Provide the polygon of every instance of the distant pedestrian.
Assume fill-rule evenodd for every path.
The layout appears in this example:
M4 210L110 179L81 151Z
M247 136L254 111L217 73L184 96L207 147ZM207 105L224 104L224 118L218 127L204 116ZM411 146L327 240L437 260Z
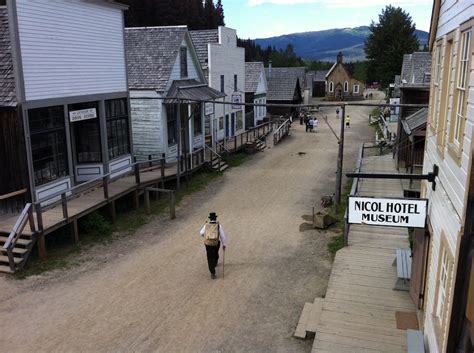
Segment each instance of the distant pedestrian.
M345 124L346 128L350 128L350 124L351 120L349 115L347 115L345 119Z
M319 122L317 118L314 118L313 123L313 128L315 133L317 133L318 125Z
M221 241L223 246L223 251L227 250L226 249L226 245L225 236L224 230L222 226L217 220L217 216L215 212L211 212L209 215L209 221L202 227L199 234L203 237L207 255L208 267L211 274L211 278L214 279L216 278L216 268L219 258L219 252Z
M308 116L305 116L304 123L305 121L305 132L308 132L310 129L310 124L309 122L310 120Z
M340 112L339 108L336 108L336 118L339 118L339 114Z
M311 117L309 121L309 131L312 132L313 132L314 125L314 121L312 117Z
M302 112L301 111L299 115L300 121L300 125L303 125L304 121L304 113Z

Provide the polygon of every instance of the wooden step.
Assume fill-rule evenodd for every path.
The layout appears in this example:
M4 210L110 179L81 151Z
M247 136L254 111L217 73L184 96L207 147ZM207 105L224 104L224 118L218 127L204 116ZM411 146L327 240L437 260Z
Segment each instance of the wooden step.
M27 253L29 249L25 248L14 247L12 250L13 254L18 255L23 255ZM7 252L7 250L2 247L0 247L0 255L1 253L6 254Z
M0 262L7 263L9 262L8 256L4 256L0 255ZM17 264L21 263L23 260L23 258L15 257L13 257L14 263Z
M297 338L306 339L308 334L316 334L317 328L318 327L323 305L323 298L316 298L314 303L305 303L303 310L294 335Z
M19 238L21 239L18 239L16 244L18 245L27 246L33 241L29 239L25 239ZM8 237L0 236L0 245L4 245L8 238Z
M304 307L295 331L294 336L294 337L302 339L306 339L306 333L307 335L306 329L307 323L311 314L312 308L314 304L312 303L305 303Z
M10 268L9 266L0 265L0 273L5 273L12 274L14 273Z

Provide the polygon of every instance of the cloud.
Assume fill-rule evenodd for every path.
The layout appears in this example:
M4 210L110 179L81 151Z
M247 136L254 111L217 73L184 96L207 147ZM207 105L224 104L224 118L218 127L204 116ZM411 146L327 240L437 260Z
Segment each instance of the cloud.
M247 5L251 7L258 6L263 4L288 5L309 4L313 3L322 5L329 8L362 8L374 6L384 6L390 4L394 6L432 5L432 0L418 0L415 2L412 0L394 0L390 1L384 0L359 0L355 1L339 0L248 0Z

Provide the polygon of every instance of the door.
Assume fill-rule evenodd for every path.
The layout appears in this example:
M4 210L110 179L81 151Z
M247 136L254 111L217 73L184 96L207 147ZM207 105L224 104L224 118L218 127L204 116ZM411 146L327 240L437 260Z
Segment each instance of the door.
M233 113L231 115L231 122L230 126L231 130L231 136L234 136L235 134L235 123L236 115L237 114Z
M416 306L420 309L422 308L422 295L424 291L425 275L425 267L428 250L429 237L428 232L424 229L415 229L413 238L412 263L411 275L410 284L409 294Z

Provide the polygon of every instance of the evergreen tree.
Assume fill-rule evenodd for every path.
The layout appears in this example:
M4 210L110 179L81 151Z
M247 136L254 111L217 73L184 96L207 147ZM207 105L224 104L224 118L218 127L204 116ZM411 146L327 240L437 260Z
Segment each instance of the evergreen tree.
M379 81L384 87L393 81L395 75L400 73L404 54L411 53L417 50L419 46L419 42L415 34L415 25L412 21L410 15L401 9L388 5L379 16L379 23L372 22L369 28L371 32L365 42L365 50L368 60L368 68L367 72L369 81Z
M215 21L216 27L219 26L223 26L225 25L224 18L224 9L221 0L218 0L215 9Z

